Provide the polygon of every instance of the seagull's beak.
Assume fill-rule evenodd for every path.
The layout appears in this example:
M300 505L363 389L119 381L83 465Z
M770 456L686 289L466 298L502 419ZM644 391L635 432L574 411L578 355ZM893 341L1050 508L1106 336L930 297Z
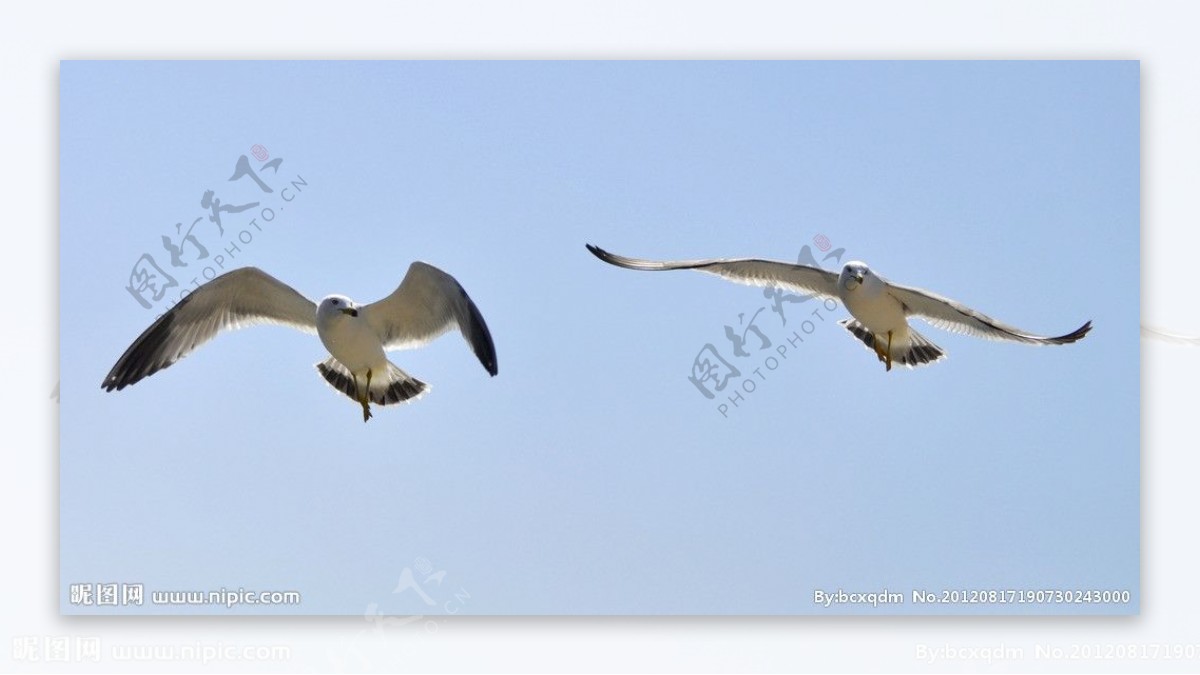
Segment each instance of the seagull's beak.
M341 308L340 311L344 314L354 317L358 317L358 310L355 308Z
M864 274L860 272L859 273L855 275L855 278L858 282L860 284L862 283L864 278Z

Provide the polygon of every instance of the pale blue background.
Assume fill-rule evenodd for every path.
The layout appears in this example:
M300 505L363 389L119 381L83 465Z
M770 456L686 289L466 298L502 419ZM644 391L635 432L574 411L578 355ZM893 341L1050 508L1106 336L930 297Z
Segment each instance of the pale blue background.
M812 604L813 589L902 592L907 603L876 612L1133 612L1138 599L1138 66L1136 62L816 63L66 63L62 67L62 249L61 608L69 613L68 583L132 582L152 590L299 589L304 604L266 611L340 614L523 613L834 613ZM284 204L246 181L226 182L237 158L257 142L284 159L274 186L300 175L309 185L236 254L234 265L258 265L314 298L336 291L367 302L389 293L415 258L453 273L477 301L496 339L501 374L490 379L456 335L392 360L433 386L430 395L411 406L383 408L364 426L355 403L328 388L311 367L326 354L314 336L262 326L221 337L175 366L119 393L98 386L120 353L155 318L124 291L132 263L146 251L168 268L160 237L200 215L199 196L211 188L228 203ZM694 355L708 342L733 359L722 328L768 304L760 291L693 273L641 274L604 266L583 249L584 242L643 257L757 256L791 260L818 233L898 282L931 288L1026 329L1059 335L1092 318L1097 328L1083 343L1058 349L991 343L917 326L951 355L935 367L888 372L839 326L825 323L725 419L687 380ZM912 588L1096 588L1132 590L1129 606L913 607ZM393 589L419 557L446 575L423 586L436 605ZM215 255L248 226L250 212L227 216L224 241L204 222L195 231ZM776 342L787 334L767 309L758 322ZM788 305L790 326L799 322L809 305Z

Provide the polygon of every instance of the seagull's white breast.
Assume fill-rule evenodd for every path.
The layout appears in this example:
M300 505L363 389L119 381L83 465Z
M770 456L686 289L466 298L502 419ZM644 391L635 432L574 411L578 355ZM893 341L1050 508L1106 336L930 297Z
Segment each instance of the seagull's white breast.
M863 283L850 282L853 288L847 289L846 285L839 283L838 294L849 312L864 325L877 335L886 335L890 330L898 337L907 331L907 321L903 305L888 292L886 284L876 276L872 275L864 279Z
M333 315L318 316L317 327L319 337L332 356L355 374L365 373L368 368L378 373L386 372L387 359L381 340L360 312L357 317L338 313Z

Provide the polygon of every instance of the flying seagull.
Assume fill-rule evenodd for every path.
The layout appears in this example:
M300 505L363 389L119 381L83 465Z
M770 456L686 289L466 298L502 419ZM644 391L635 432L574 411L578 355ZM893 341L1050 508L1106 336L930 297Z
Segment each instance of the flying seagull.
M491 335L476 305L452 276L429 264L414 261L398 288L386 298L363 306L342 295L328 295L318 305L284 283L255 267L234 269L199 287L158 319L136 339L122 355L100 385L107 391L120 390L168 367L223 331L260 323L283 324L311 334L315 332L332 356L315 365L320 374L331 386L361 404L365 423L372 415L368 404L387 405L418 398L428 390L428 385L403 371L388 360L384 350L418 348L457 327L490 375L497 375L497 358Z
M626 269L653 271L692 269L722 277L738 283L760 286L779 286L805 293L839 299L854 318L838 322L876 354L889 372L894 362L910 368L938 361L946 355L943 350L909 326L907 318L916 315L934 326L950 331L991 340L1003 340L1039 345L1073 343L1083 338L1092 328L1091 320L1070 333L1056 337L1039 336L1000 322L960 303L922 289L895 284L878 275L863 262L853 261L846 263L839 274L808 265L756 259L721 259L686 261L652 261L619 256L588 243L587 249L601 260Z

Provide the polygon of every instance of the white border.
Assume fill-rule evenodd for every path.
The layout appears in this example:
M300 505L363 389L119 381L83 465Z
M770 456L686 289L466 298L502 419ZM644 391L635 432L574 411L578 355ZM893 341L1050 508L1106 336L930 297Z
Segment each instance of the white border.
M1190 297L1198 238L1193 210L1200 162L1200 41L1196 37L1200 5L1184 2L659 2L592 2L205 3L201 6L150 2L11 4L0 24L4 102L0 107L6 262L0 273L7 288L4 353L34 355L7 359L3 392L5 469L0 472L0 506L6 533L0 657L4 670L114 672L443 671L929 672L991 670L1006 672L1177 672L1200 670L1200 659L1037 660L1036 644L1071 649L1071 645L1198 646L1196 512L1195 394L1189 385L1200 372L1200 348L1143 342L1143 615L1135 618L453 619L433 634L413 624L376 634L364 619L61 618L57 616L57 407L49 398L57 377L57 95L59 58L1097 58L1143 61L1143 315L1148 323L1200 333L1200 308ZM282 662L237 660L136 663L112 661L111 647L139 644L229 648L286 646L291 657ZM98 637L104 653L100 663L42 664L12 660L12 638ZM1023 647L1026 658L988 663L974 647ZM921 646L958 648L964 657L930 664L916 659ZM34 330L14 332L17 320Z

